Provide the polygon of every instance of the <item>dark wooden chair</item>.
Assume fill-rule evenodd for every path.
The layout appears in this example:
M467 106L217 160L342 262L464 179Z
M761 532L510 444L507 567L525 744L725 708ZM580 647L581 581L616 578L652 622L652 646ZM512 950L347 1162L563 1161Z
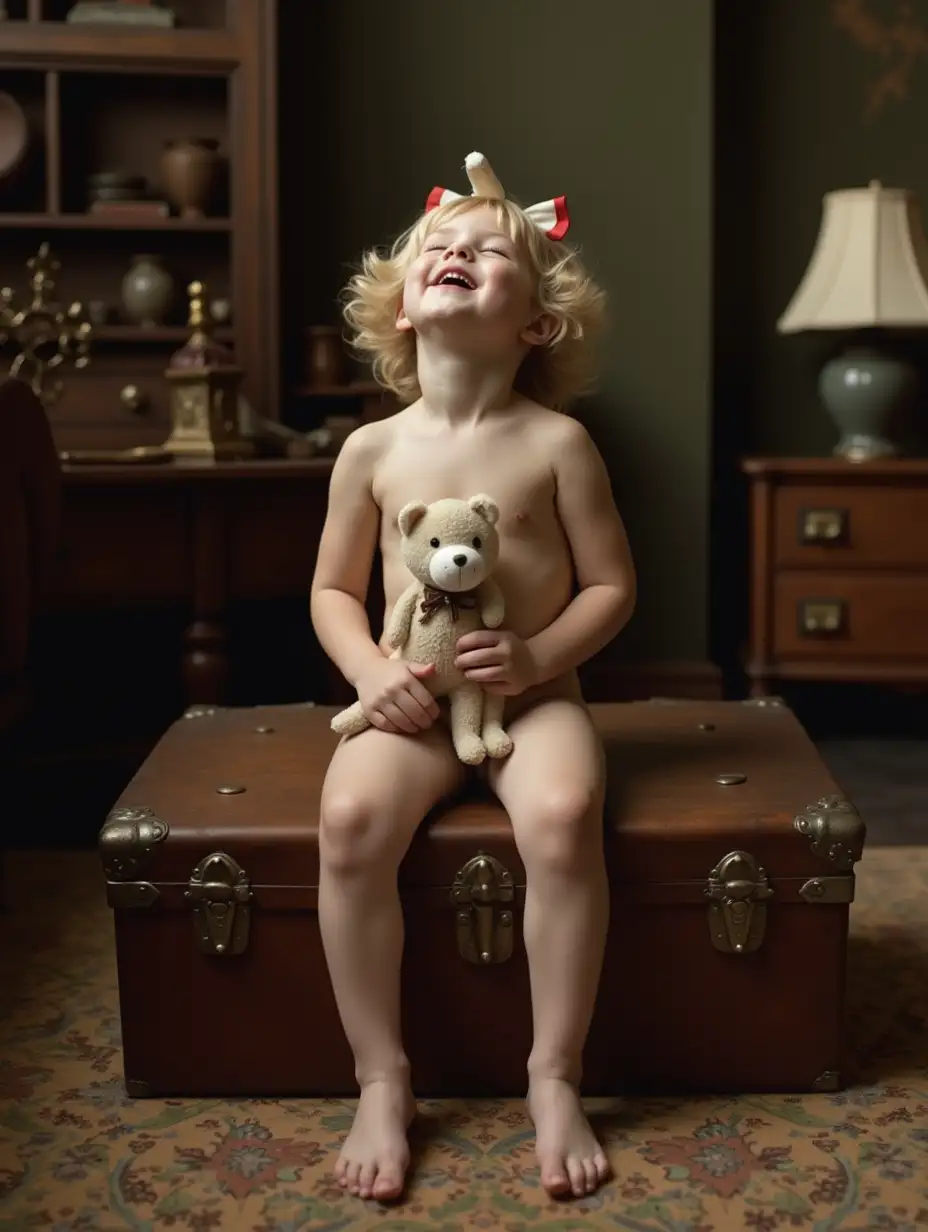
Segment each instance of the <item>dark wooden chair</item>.
M10 767L16 730L28 710L30 698L28 663L30 630L49 582L58 535L61 494L61 469L45 409L30 387L17 379L0 378L0 761ZM2 812L8 825L15 824L16 808L9 796L10 776L4 773ZM2 856L6 837L0 827L0 899L2 903Z

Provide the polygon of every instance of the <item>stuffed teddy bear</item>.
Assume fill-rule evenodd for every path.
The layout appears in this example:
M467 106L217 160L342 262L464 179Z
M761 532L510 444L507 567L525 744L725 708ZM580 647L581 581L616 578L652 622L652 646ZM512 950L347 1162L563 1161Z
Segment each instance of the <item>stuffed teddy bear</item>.
M502 726L504 697L484 692L480 685L470 681L454 666L458 638L481 628L498 629L504 619L504 601L498 586L490 576L499 556L498 507L491 498L479 494L468 500L446 499L427 505L416 500L403 507L398 517L404 559L414 579L393 608L385 637L392 650L391 657L419 664L434 664L434 674L423 682L435 698L449 697L452 741L461 762L477 766L487 757L505 758L513 746ZM371 725L357 702L331 720L332 730L343 735L354 735Z

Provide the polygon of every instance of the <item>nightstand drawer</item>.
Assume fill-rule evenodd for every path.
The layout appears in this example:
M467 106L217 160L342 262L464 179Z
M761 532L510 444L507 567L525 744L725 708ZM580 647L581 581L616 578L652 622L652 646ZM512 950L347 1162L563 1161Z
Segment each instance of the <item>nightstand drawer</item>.
M876 574L832 573L823 571L813 575L802 572L782 574L774 581L772 651L775 660L793 659L890 660L928 658L928 575L898 576Z
M864 475L858 487L847 484L787 484L778 488L775 495L774 520L774 559L777 566L820 566L824 563L841 567L876 565L881 567L896 566L928 565L928 487L911 485L879 486L867 483Z

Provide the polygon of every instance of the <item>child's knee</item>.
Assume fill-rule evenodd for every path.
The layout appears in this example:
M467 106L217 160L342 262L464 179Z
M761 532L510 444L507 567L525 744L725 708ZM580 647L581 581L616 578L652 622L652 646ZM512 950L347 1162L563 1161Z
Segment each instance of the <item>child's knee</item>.
M542 794L513 821L523 860L528 868L533 866L549 872L573 872L601 854L603 842L602 825L602 794L598 785L573 784L569 786L553 788Z
M323 798L320 817L319 847L321 863L332 871L348 874L364 873L375 869L396 871L391 862L397 867L405 849L401 836L405 826L393 815L383 796L379 798L366 789L349 787Z

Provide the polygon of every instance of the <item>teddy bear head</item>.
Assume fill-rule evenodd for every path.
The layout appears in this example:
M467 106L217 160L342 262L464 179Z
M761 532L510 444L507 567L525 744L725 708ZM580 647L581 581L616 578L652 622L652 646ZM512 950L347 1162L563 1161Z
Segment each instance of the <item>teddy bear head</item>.
M459 593L475 589L490 575L498 559L499 541L496 526L500 512L494 501L485 495L475 495L468 500L444 499L428 505L418 501L408 503L399 513L398 524L402 537L402 553L408 568L420 583L446 592Z

